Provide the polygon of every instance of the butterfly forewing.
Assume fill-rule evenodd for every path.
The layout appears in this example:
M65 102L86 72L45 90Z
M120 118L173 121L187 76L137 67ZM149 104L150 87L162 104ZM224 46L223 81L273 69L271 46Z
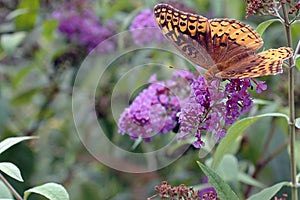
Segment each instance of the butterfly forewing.
M210 55L212 49L211 34L209 23L207 18L189 13L183 12L176 9L166 4L157 4L154 9L154 13L156 21L163 33L166 37L183 55L196 64L202 67L207 69L215 64Z
M230 19L212 19L209 20L211 32L213 43L213 53L212 57L216 63L228 60L243 51L248 51L252 50L253 52L259 49L263 44L263 42L259 34L248 25L245 24L236 20Z

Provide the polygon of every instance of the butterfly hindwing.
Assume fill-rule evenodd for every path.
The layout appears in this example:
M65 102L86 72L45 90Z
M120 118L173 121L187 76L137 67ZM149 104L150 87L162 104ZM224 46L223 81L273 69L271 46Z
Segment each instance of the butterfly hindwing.
M293 49L286 47L282 47L277 49L271 49L255 54L249 56L235 63L231 63L230 67L216 74L216 77L223 78L252 78L262 76L270 75L274 75L282 72L282 65L283 61L289 58L293 55Z

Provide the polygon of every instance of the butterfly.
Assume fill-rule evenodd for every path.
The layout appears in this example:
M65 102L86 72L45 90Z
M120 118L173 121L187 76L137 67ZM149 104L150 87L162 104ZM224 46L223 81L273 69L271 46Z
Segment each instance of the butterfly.
M283 72L282 67L283 61L289 58L293 55L293 50L288 47L281 47L277 49L271 49L258 53L254 53L264 44L261 36L250 26L234 19L208 19L202 16L181 11L167 4L159 4L154 7L154 16L157 24L167 39L187 58L199 66L207 69L205 76L207 79L216 78L228 79L243 78L251 78L269 75L274 75Z

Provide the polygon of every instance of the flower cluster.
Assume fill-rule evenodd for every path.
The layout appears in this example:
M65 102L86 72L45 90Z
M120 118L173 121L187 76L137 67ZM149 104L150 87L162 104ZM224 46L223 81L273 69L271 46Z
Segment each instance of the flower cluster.
M188 187L183 184L182 184L178 186L173 186L169 185L166 181L162 181L161 185L155 187L155 192L156 190L157 194L147 199L149 200L158 198L165 199L178 199L203 200L219 200L219 198L214 188L213 187L205 188L201 190L195 191L192 187Z
M133 140L141 136L145 140L149 140L153 134L166 133L170 131L179 123L180 127L180 131L179 140L191 136L196 137L193 144L196 149L206 145L202 139L202 134L208 132L213 134L218 141L225 136L227 127L233 123L244 113L249 111L253 103L248 90L253 88L251 83L255 83L257 94L268 87L262 82L258 82L252 79L235 79L227 80L226 86L221 87L221 80L214 80L208 83L202 75L195 77L190 72L184 71L176 71L172 79L164 82L157 82L156 78L152 78L152 84L146 89L141 92L129 107L124 111L119 120L119 132L122 134L128 133ZM176 95L181 91L185 94L180 97Z
M248 4L247 8L246 9L247 14L246 17L249 17L250 15L261 14L267 14L265 13L275 14L275 9L277 9L278 5L281 2L275 2L272 0L245 0Z
M286 0L288 4L289 2L290 6L289 14L295 14L295 12L298 16L300 9L300 0L297 2L293 1L295 2L291 2L291 0Z
M283 194L282 197L278 197L276 196L275 195L274 200L287 200L288 196L287 194Z
M248 88L252 88L251 79L230 79L223 90L220 84L221 84L219 80L215 80L211 82L207 82L201 74L197 79L194 79L191 85L192 94L187 102L183 106L179 115L180 131L180 139L181 139L193 133L196 139L194 143L194 147L199 148L205 145L203 140L201 139L202 133L207 132L214 133L215 137L217 141L225 136L226 132L224 128L236 121L242 114L249 111L252 106L252 100L248 92ZM262 82L253 81L257 86L257 91L258 93L266 89L266 85Z
M137 96L129 107L125 109L120 118L118 123L119 133L123 134L128 133L132 139L136 139L140 137L146 141L150 141L151 137L155 134L160 134L167 133L173 129L177 124L176 116L180 109L180 100L178 97L180 94L184 100L184 96L188 96L188 91L183 88L187 88L188 84L186 81L192 78L194 76L188 72L177 72L173 74L172 79L164 82L162 81L157 81L155 76L150 78L151 85L145 89ZM178 90L184 91L180 93L182 94L177 93Z
M144 9L137 15L135 17L132 21L130 26L129 29L132 33L132 37L135 43L135 44L140 46L154 42L161 42L165 41L165 39L163 35L156 25L155 19L154 19L152 10L148 9Z
M300 8L300 1L296 2L297 1L285 0L245 0L248 5L246 9L247 13L246 17L249 17L250 15L261 14L265 15L268 14L275 15L278 10L280 9L282 3L283 4L288 4L290 8L289 13L289 14L298 13Z
M110 21L104 26L96 15L93 11L87 0L78 0L74 1L68 1L63 4L59 9L52 13L52 18L59 20L58 30L68 38L68 40L75 42L80 45L86 47L88 51L92 50L101 42L114 35L115 31L114 22ZM113 51L115 47L115 43L112 41L108 41L110 42L106 42L105 47L97 50L100 52L109 52Z

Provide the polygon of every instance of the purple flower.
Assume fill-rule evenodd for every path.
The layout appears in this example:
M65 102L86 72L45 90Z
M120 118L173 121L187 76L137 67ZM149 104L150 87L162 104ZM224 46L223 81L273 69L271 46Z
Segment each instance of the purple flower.
M58 30L68 38L68 40L72 41L82 46L86 47L88 51L92 50L100 43L105 40L114 35L115 31L114 23L110 20L104 27L100 21L89 5L88 1L82 0L75 0L77 1L68 2L64 3L61 7L52 14L52 18L59 20ZM111 40L107 40L103 49L96 49L100 52L112 52L115 48L115 43Z
M148 44L152 42L161 42L165 41L165 39L161 32L158 28L156 24L155 20L153 16L153 12L149 9L144 9L137 15L135 17L132 21L130 26L129 29L132 33L132 37L136 45L142 46L143 45Z
M177 139L183 139L184 137L191 136L195 137L194 145L195 149L205 145L205 144L201 137L206 132L213 133L217 141L226 136L226 128L233 123L244 113L249 111L253 104L253 102L247 90L252 88L251 81L253 79L230 79L223 89L220 85L220 80L215 80L211 82L207 82L201 74L197 79L193 79L191 86L191 95L187 101L182 107L179 117L180 129L180 135ZM252 81L262 90L267 87L261 82Z
M214 188L213 187L209 187L198 191L198 197L202 200L217 200L219 199L217 194Z
M256 88L256 92L259 94L263 91L267 89L267 86L264 81L260 81L258 82L254 80L255 83L257 87Z
M174 73L174 74L172 79L165 82L160 81L156 81L156 77L152 75L151 80L152 84L148 88L143 90L134 100L130 106L122 113L118 123L119 133L123 134L127 133L132 139L136 139L140 137L146 141L150 141L152 136L156 134L161 134L170 132L177 124L177 114L180 110L180 104L179 95L183 98L187 95L188 92L178 93L177 94L178 88L183 88L188 86L187 82L184 81L185 77L189 75L185 74L178 73Z
M119 121L119 132L122 134L128 133L133 140L139 137L149 140L153 134L159 133L166 133L172 130L176 125L180 124L180 133L178 137L179 140L188 137L194 137L193 144L195 148L202 148L205 144L202 137L204 133L212 133L217 141L225 137L228 126L235 122L241 115L247 112L251 109L253 102L248 91L249 89L253 89L252 83L256 84L257 91L266 89L264 82L257 82L252 79L236 79L226 80L225 85L221 84L221 80L214 80L209 82L200 74L196 79L192 73L185 71L175 71L171 79L164 82L157 81L155 74L148 80L152 83L148 88L141 92L131 105L123 113Z

